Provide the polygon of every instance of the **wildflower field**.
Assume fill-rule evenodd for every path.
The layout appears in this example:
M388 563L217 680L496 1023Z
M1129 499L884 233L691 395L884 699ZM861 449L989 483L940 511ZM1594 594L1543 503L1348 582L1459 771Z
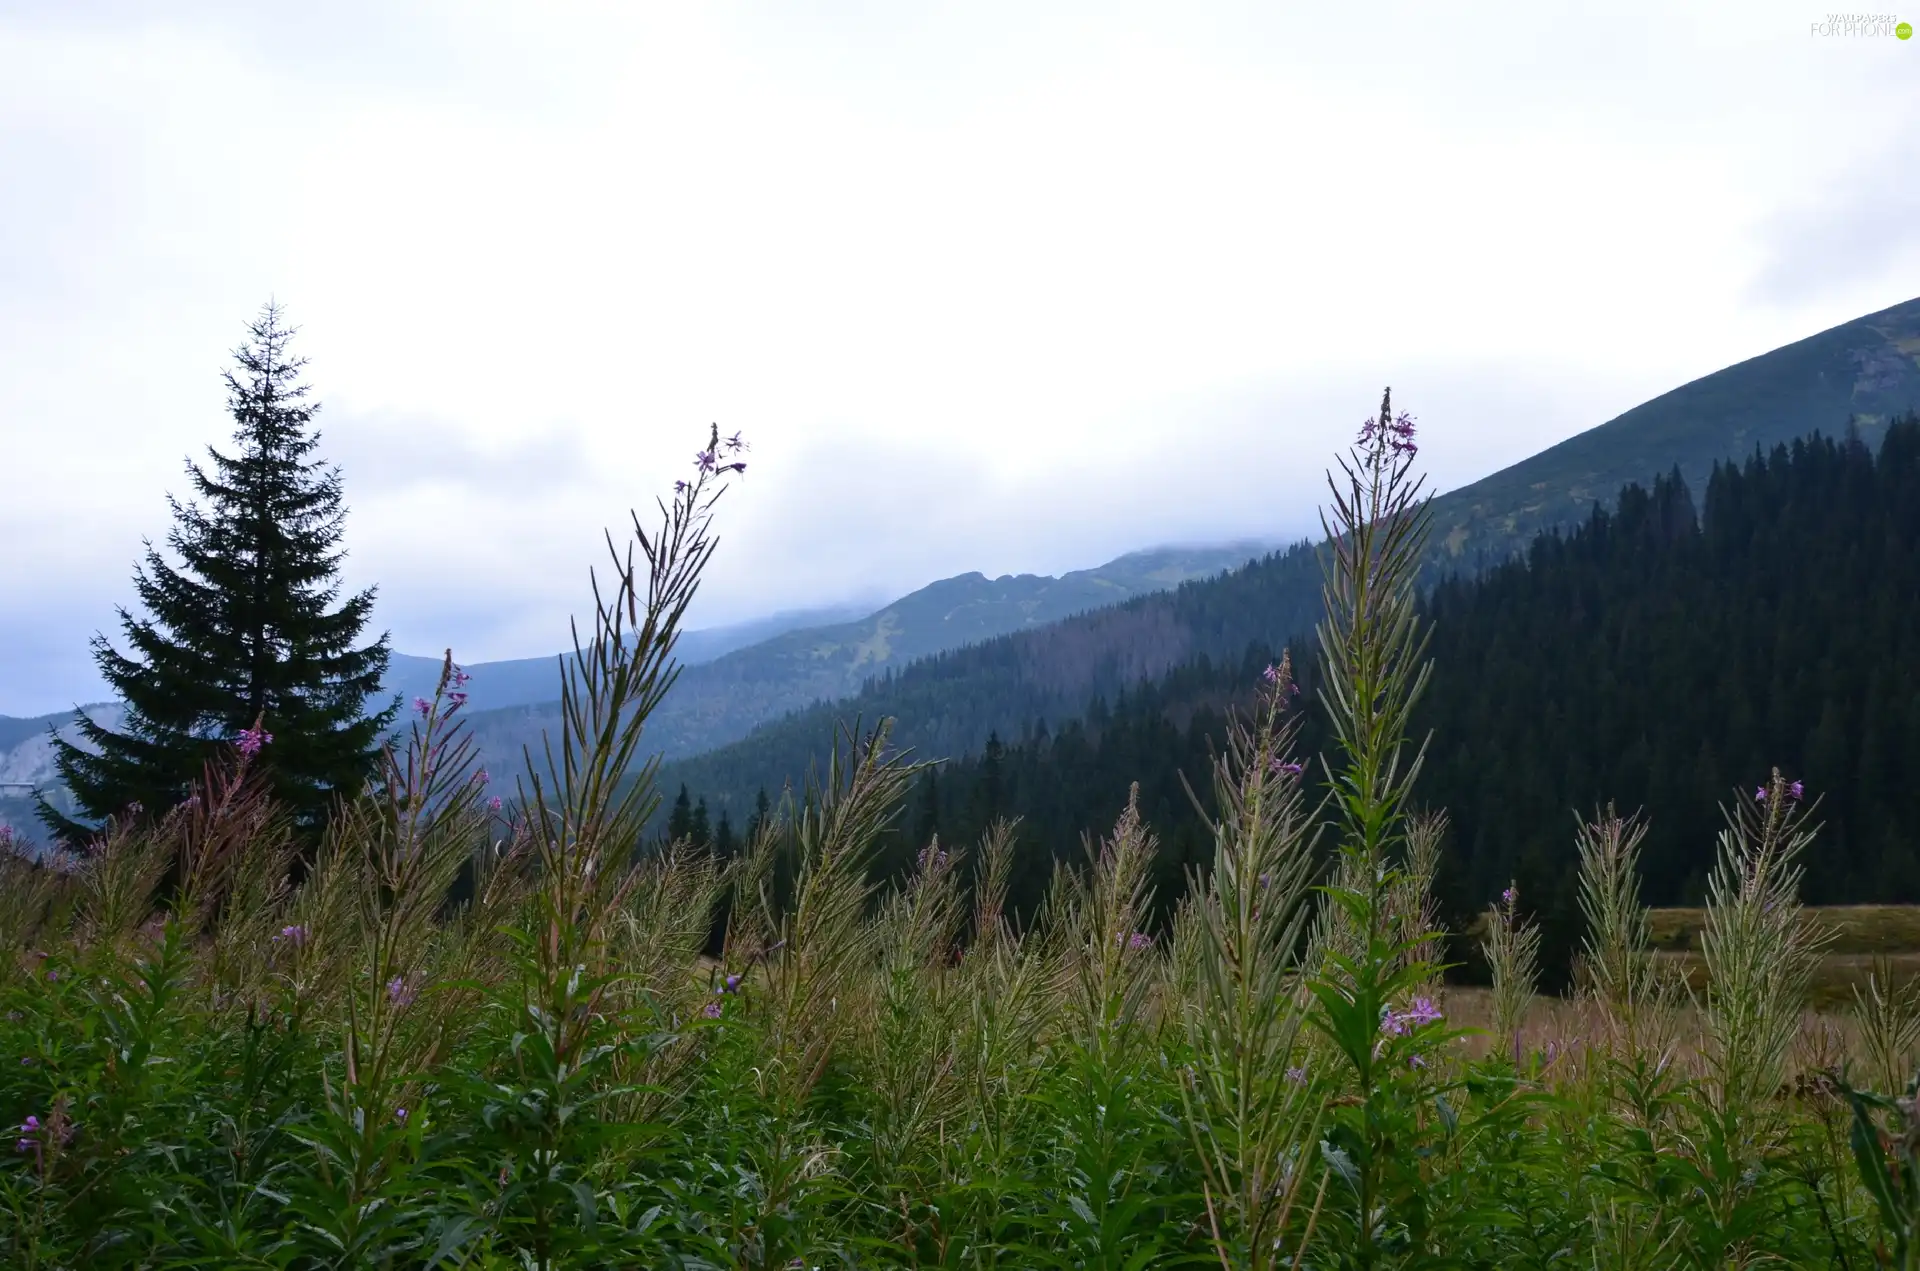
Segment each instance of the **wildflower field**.
M1586 936L1574 998L1535 999L1536 934L1510 888L1478 928L1492 988L1448 989L1431 898L1444 814L1415 803L1424 738L1407 737L1407 711L1428 677L1413 585L1425 526L1411 420L1384 405L1333 478L1320 701L1301 702L1284 659L1214 765L1215 854L1162 930L1148 921L1154 834L1132 808L1056 880L1038 919L1016 927L1002 911L1014 839L1003 824L978 844L929 843L903 886L877 889L865 866L917 770L876 732L850 731L832 768L729 862L681 849L633 856L655 799L643 726L672 681L671 639L714 546L710 524L726 473L712 444L650 530L637 518L568 678L564 728L503 801L461 737L462 674L453 663L374 787L341 807L311 854L250 776L274 754L266 724L247 731L188 801L158 817L115 820L83 859L0 856L0 1113L14 1129L0 1172L0 1256L7 1267L822 1267L1920 1267L1919 1123L1906 1092L1920 1026L1913 997L1877 972L1833 1014L1806 1010L1832 925L1797 904L1798 860L1816 832L1817 799L1780 773L1732 798L1708 904L1685 929L1686 968L1637 896L1638 822L1602 809L1576 835ZM1301 711L1325 710L1337 745L1324 756L1292 753ZM1334 794L1309 801L1312 771Z

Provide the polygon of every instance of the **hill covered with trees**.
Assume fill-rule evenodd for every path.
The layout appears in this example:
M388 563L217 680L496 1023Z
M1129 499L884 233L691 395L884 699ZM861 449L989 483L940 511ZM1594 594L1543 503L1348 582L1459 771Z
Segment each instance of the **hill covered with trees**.
M1548 961L1564 967L1576 930L1574 816L1610 799L1651 819L1643 857L1650 904L1699 903L1714 856L1721 802L1765 779L1774 764L1804 784L1822 825L1804 888L1808 902L1920 901L1920 857L1901 803L1920 756L1920 417L1887 426L1878 456L1862 436L1808 439L1710 470L1701 508L1678 472L1627 487L1612 510L1596 508L1577 529L1538 536L1526 555L1475 578L1445 579L1424 600L1434 671L1414 732L1435 738L1416 796L1451 818L1438 897L1458 928L1513 880L1542 923ZM970 844L998 814L1024 818L1010 901L1017 911L1037 905L1055 859L1078 851L1082 834L1112 824L1137 780L1142 814L1161 839L1155 880L1163 909L1180 893L1182 875L1211 849L1181 777L1204 794L1209 750L1220 744L1227 710L1250 702L1277 645L1251 641L1227 658L1204 653L1168 673L1097 698L1087 713L1051 729L1039 719L921 778L881 867L902 870L931 835ZM1303 634L1291 640L1302 687L1302 749L1311 754L1326 748L1313 642ZM715 808L750 806L755 790L691 784Z
M1080 716L1094 701L1203 658L1236 664L1251 642L1279 643L1321 619L1321 552L1304 542L1229 574L927 658L879 674L855 695L795 712L722 749L669 764L664 778L712 793L718 803L793 779L820 761L838 720L890 718L897 720L896 739L926 757L977 753L992 732L1011 738L1027 723ZM1697 503L1716 467L1815 434L1842 435L1852 428L1869 447L1880 444L1891 419L1920 408L1920 299L1912 300L1705 376L1489 477L1435 498L1424 582L1430 587L1451 576L1471 576L1522 553L1540 532L1577 526L1596 503L1611 502L1623 487L1677 472Z

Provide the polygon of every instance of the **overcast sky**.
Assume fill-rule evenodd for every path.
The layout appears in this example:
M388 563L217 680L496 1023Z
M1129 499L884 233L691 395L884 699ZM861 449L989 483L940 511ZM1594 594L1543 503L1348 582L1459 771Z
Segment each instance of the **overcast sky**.
M400 649L477 661L554 652L583 601L602 532L680 477L711 420L752 440L751 470L728 504L697 626L858 596L887 597L962 571L1059 573L1155 543L1300 536L1313 525L1321 468L1390 384L1423 426L1424 456L1440 489L1472 480L1718 367L1920 293L1920 41L1816 38L1819 4L1499 4L745 3L96 3L0 3L0 713L38 714L99 696L84 643L125 602L142 537L163 538L186 456L230 440L219 372L267 296L287 305L348 493L348 584L380 586L377 621Z

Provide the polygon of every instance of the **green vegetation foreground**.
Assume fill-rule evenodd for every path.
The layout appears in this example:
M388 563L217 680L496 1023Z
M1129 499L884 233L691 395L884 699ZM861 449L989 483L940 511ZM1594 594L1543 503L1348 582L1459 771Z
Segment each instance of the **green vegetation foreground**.
M735 862L681 850L627 859L655 802L652 760L637 765L646 717L672 685L671 639L713 548L711 513L729 470L717 432L651 534L639 524L576 657L559 744L528 764L517 816L505 824L459 733L462 675L450 660L406 751L336 817L295 887L296 828L263 794L276 742L253 728L157 826L116 820L84 859L5 857L0 888L0 1114L18 1127L0 1175L0 1249L9 1267L1281 1267L1920 1266L1913 1103L1853 1092L1834 1053L1811 1049L1801 1004L1822 944L1796 899L1810 799L1780 775L1731 803L1698 945L1709 983L1698 999L1653 954L1636 872L1640 825L1604 812L1580 835L1584 1035L1538 1051L1525 1042L1538 942L1509 888L1486 920L1492 1043L1485 1058L1447 1016L1429 886L1444 826L1405 807L1425 753L1407 724L1428 672L1413 586L1427 526L1410 419L1384 401L1335 481L1318 692L1328 720L1327 801L1307 803L1290 664L1283 657L1215 765L1213 852L1160 940L1147 934L1154 836L1131 805L1079 869L1060 868L1039 917L1018 929L1002 915L1013 835L998 824L971 855L930 842L904 885L878 894L867 861L916 773L876 732L852 737L811 797L769 819ZM1900 1081L1913 1057L1916 1012L1875 983L1862 1000L1854 1065L1882 1089ZM704 973L697 955L724 911L724 957Z

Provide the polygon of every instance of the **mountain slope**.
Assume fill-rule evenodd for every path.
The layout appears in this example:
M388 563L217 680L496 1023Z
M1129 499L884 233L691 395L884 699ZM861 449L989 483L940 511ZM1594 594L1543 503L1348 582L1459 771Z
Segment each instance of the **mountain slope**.
M1077 716L1097 694L1109 695L1202 655L1235 661L1252 641L1280 642L1311 631L1321 612L1319 552L1305 544L1234 573L914 663L846 700L802 711L722 750L672 764L662 778L706 791L719 805L748 798L761 786L776 790L821 755L838 719L896 717L895 739L927 755L958 755L978 748L993 729L1011 737L1032 720ZM1817 432L1838 436L1854 423L1866 440L1877 441L1893 415L1920 408L1920 301L1914 299L1697 379L1491 476L1434 499L1429 578L1476 572L1510 558L1542 530L1571 525L1630 482L1646 483L1676 467L1698 494L1715 464Z
M1714 473L1700 515L1684 484L1663 478L1624 490L1615 509L1593 514L1568 534L1538 538L1525 555L1471 580L1449 580L1425 599L1435 674L1413 717L1410 736L1432 737L1415 798L1447 812L1451 828L1438 895L1451 928L1461 929L1514 882L1545 935L1543 961L1563 973L1581 930L1569 809L1642 809L1649 823L1639 873L1648 904L1700 905L1731 787L1750 794L1775 766L1819 801L1803 894L1814 904L1920 901L1920 858L1906 813L1911 773L1920 763L1920 418L1890 427L1877 459L1862 445L1807 441ZM1162 911L1180 896L1185 870L1205 864L1212 839L1186 797L1183 774L1201 794L1227 706L1253 707L1270 650L1251 648L1235 659L1193 661L1048 734L946 765L916 788L878 858L885 869L904 869L932 831L949 843L974 844L996 813L1022 817L1022 840L1008 901L1023 913L1037 905L1056 859L1074 855L1084 833L1110 827L1137 781L1142 811L1163 849L1153 868ZM1297 758L1326 752L1334 743L1323 710L1300 712ZM1301 668L1308 702L1319 679L1311 659Z
M682 665L694 666L796 630L852 622L874 611L874 603L853 603L785 611L747 622L682 632L676 651ZM469 686L471 710L481 711L553 702L559 695L558 651L554 656L502 660L464 665L474 678ZM397 653L392 656L380 699L397 695L404 701L434 693L442 667L442 658ZM0 749L5 748L4 731L0 731Z
M977 572L937 581L855 621L791 631L701 664L687 666L651 724L650 745L672 756L699 753L739 739L757 725L818 702L837 700L859 691L865 682L928 656L1016 631L1043 627L1065 618L1238 567L1265 550L1266 544L1248 542L1218 547L1167 547L1131 553L1097 567L1060 576L1008 575L992 580ZM558 734L558 703L548 702L473 712L467 722L483 755L518 757L523 745L538 747L541 729ZM494 699L479 697L489 667L476 667L472 687L477 705ZM545 662L550 684L557 673Z

